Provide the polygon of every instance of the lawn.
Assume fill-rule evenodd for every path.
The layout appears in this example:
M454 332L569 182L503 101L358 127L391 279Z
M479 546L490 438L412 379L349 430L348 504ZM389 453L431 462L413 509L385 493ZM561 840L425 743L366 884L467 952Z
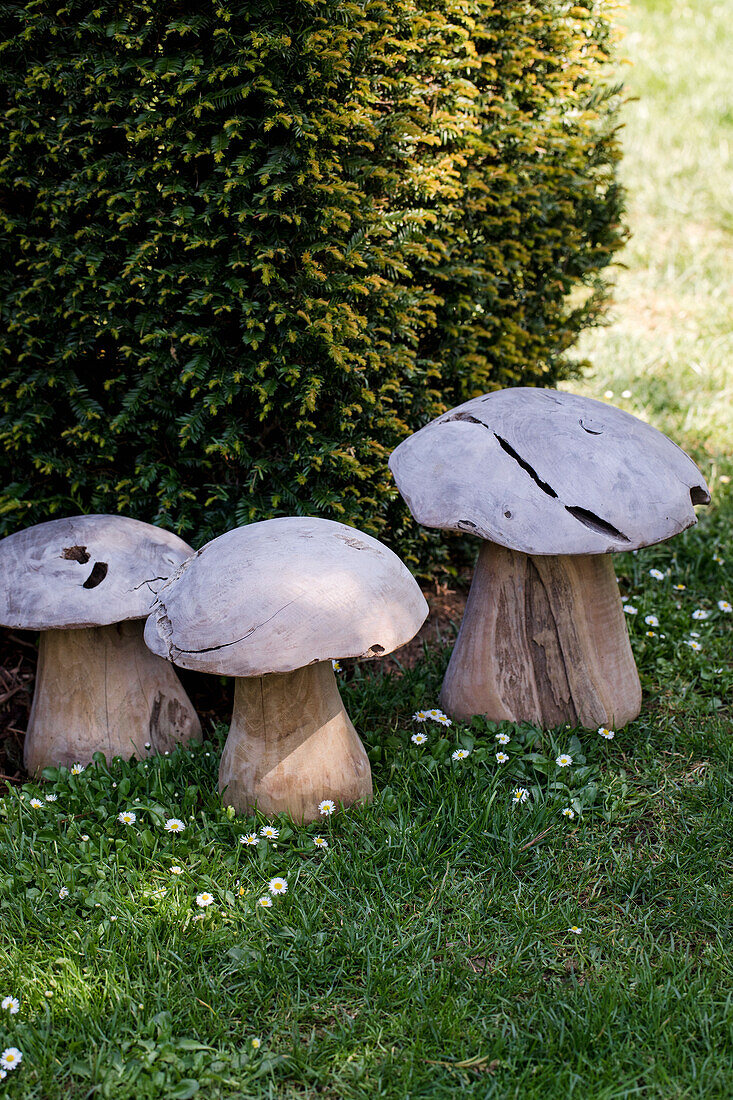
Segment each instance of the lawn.
M103 763L11 790L0 803L0 995L20 1002L0 1011L0 1049L18 1047L24 1060L0 1082L0 1096L136 1098L442 1098L464 1092L482 1098L727 1098L733 1095L733 965L730 954L733 859L731 692L733 685L733 476L730 339L730 213L724 206L731 113L725 113L728 66L725 46L733 3L632 1L624 50L635 66L623 71L632 99L626 109L626 178L632 236L618 273L613 325L584 337L582 352L596 363L596 373L569 388L614 401L662 428L694 453L710 480L714 506L700 511L700 524L667 544L617 557L617 571L646 700L641 717L609 740L592 731L414 721L413 713L434 706L449 649L431 648L415 667L346 665L343 698L373 760L376 801L300 828L281 818L269 839L260 832L269 823L223 811L214 791L225 728L212 731L209 743L148 762ZM286 894L272 897L267 885L278 876L287 881ZM568 768L554 763L560 752L573 756ZM184 823L182 833L165 829L171 818Z

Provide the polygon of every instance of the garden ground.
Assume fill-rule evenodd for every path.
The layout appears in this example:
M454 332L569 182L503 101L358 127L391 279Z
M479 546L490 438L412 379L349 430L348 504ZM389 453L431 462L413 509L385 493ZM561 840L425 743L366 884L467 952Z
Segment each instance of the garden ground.
M27 1098L128 1097L441 1098L463 1091L478 1097L726 1098L733 1094L733 967L730 956L733 813L731 698L733 683L733 486L730 339L730 216L723 207L731 113L725 114L730 3L635 0L627 14L629 70L626 141L632 239L619 272L615 323L583 341L597 373L572 389L611 400L652 421L691 450L709 477L714 506L700 511L700 525L668 543L616 559L646 700L640 718L609 740L592 731L414 721L413 713L434 706L449 646L431 645L412 667L349 666L343 676L345 702L371 754L377 793L374 805L328 816L304 829L280 819L276 838L261 835L266 824L223 811L214 793L223 728L205 745L150 762L101 764L12 790L0 804L0 998L18 998L0 1013L0 1049L18 1048L24 1060L0 1082L0 1094ZM277 896L276 877L287 880L287 892Z

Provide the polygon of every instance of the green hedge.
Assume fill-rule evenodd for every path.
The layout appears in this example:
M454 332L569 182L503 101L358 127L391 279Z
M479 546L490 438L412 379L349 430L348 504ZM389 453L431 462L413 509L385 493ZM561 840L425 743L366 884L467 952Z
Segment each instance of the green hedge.
M72 511L119 511L172 527L197 545L231 526L282 513L314 513L341 519L400 543L413 559L426 536L409 528L386 468L387 453L412 429L469 395L510 384L552 384L571 370L568 352L583 326L596 322L604 300L599 276L622 241L615 127L619 90L604 83L611 33L607 0L241 0L130 0L124 6L104 0L32 0L0 6L0 80L8 106L0 134L0 533Z

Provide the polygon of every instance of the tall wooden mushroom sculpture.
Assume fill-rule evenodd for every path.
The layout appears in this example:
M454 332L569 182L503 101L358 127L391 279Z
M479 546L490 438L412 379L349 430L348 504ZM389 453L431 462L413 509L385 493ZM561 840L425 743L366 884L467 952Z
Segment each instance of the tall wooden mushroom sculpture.
M347 804L372 797L370 765L365 750L344 708L330 659L341 657L377 657L388 653L412 639L427 615L427 605L416 582L399 558L376 539L339 523L323 519L290 517L259 522L228 532L201 548L160 591L145 630L145 640L153 651L186 668L236 677L233 719L221 761L219 786L227 803L246 813L256 805L266 814L286 811L297 821L317 818L318 804L326 799Z
M143 643L143 619L148 615L157 588L194 550L173 533L134 519L112 515L85 515L53 520L13 534L0 541L0 626L41 631L35 691L23 754L27 770L33 774L50 765L86 764L98 750L110 760L113 755L142 757L172 749L176 743L200 739L200 722L171 665L152 655Z
M697 522L693 506L710 502L706 484L692 460L663 434L628 413L598 401L556 391L516 387L473 398L430 423L396 447L389 464L400 491L416 520L426 526L471 533L483 539L462 624L442 686L441 705L459 720L475 715L553 726L567 722L587 727L624 725L640 712L641 692L610 554L665 540Z

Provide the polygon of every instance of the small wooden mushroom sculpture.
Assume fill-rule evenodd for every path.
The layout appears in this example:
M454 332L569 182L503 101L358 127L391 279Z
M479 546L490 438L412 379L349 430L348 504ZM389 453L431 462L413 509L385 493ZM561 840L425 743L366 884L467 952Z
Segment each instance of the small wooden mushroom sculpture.
M377 540L343 524L319 518L286 517L259 522L230 531L201 548L160 591L144 633L151 650L183 667L237 677L232 723L221 761L219 785L227 803L246 813L256 805L264 814L287 812L296 820L313 820L323 799L347 804L370 799L372 792L370 765L363 746L343 706L330 659L341 657L374 657L389 653L412 638L427 615L427 605L416 582L397 556Z
M610 554L665 540L697 522L693 505L709 503L708 488L693 461L663 434L628 413L598 401L552 390L515 388L473 398L430 423L395 448L389 463L400 491L416 520L427 526L472 533L483 539L463 621L442 686L441 705L459 720L475 715L553 726L567 722L587 727L624 725L640 712L641 692Z
M148 651L142 639L143 620L149 613L157 588L194 550L172 533L130 518L112 515L86 515L49 521L11 535L0 541L0 626L41 631L35 691L23 755L28 772L35 775L48 765L86 764L98 750L110 760L114 755L143 757L172 749L176 743L200 739L200 722L172 667Z

